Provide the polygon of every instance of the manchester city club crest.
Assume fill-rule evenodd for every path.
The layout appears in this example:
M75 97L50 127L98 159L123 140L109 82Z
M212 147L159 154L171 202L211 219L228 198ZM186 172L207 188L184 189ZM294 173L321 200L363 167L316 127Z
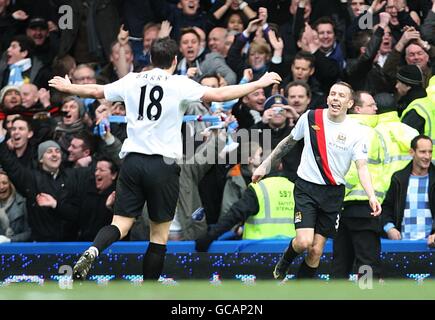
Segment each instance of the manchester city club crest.
M295 212L294 224L295 223L300 223L302 220L302 212L299 211Z
M342 133L339 133L337 137L337 142L341 144L345 144L346 140L346 135Z

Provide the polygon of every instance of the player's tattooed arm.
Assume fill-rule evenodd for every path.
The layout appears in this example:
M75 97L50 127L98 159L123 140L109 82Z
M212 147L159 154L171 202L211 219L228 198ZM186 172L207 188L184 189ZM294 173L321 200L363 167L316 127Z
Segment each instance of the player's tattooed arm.
M290 134L280 142L272 152L262 163L255 171L253 174L252 179L253 182L257 182L273 168L277 166L282 157L284 157L294 146L297 142L297 140L294 140L292 135Z
M293 147L297 142L297 141L292 138L294 137L290 134L280 142L266 160L265 163L269 158L270 166L272 167L276 166L278 164L282 157L284 157Z

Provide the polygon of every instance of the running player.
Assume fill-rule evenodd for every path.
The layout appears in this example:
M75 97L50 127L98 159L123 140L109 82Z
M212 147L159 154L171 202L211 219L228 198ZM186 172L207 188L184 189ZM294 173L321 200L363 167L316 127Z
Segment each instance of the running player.
M367 148L363 128L358 124L346 116L347 110L353 106L353 90L347 83L339 82L332 86L327 100L328 109L310 110L302 115L290 135L283 139L265 161L255 171L252 178L254 182L258 181L295 145L298 140L304 139L304 148L302 154L302 160L298 168L294 191L295 204L294 219L296 234L275 267L273 274L276 279L284 279L288 272L291 262L300 254L308 249L308 254L298 271L297 278L313 278L316 272L327 238L334 238L338 228L339 218L345 190L345 176L350 166L352 160L356 162L360 182L368 196L370 205L373 211L371 215L378 216L381 212L381 207L375 195L367 165Z

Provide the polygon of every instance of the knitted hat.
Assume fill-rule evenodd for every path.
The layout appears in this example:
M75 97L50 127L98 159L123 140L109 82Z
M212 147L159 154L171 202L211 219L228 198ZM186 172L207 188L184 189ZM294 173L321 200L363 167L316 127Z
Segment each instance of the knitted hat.
M288 101L284 96L277 94L266 99L265 103L264 104L264 110L266 110L273 106L275 104L279 104L288 105Z
M59 149L61 149L59 145L59 144L52 140L47 140L47 141L40 143L38 147L38 160L41 160L44 154L47 150L48 148L53 147Z
M0 103L3 103L4 96L5 96L7 92L13 90L15 91L20 92L20 91L19 87L12 85L8 85L4 87L3 87L0 92Z
M374 99L376 103L378 109L377 112L379 114L385 113L393 111L397 111L397 106L396 101L393 94L384 92L383 93L379 93L374 96Z
M410 86L422 86L423 82L423 77L421 69L416 65L406 65L399 68L396 78L403 83Z

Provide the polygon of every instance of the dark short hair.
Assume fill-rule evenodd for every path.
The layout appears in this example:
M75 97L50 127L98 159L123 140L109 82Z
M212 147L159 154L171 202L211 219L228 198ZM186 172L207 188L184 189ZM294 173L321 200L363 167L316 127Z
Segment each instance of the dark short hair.
M73 135L73 138L75 138L83 141L83 149L89 149L90 155L93 155L96 149L96 143L95 138L90 132L86 130L83 130Z
M226 18L224 24L224 26L227 26L229 21L231 17L231 16L235 15L239 16L242 22L243 27L245 28L247 24L246 21L246 19L244 15L241 11L232 11Z
M332 25L334 34L337 35L336 28L336 24L333 19L327 16L322 16L313 23L313 29L317 30L317 27L321 24L328 24Z
M363 101L362 100L362 94L371 94L367 91L360 90L353 92L353 97L354 103L352 107L348 111L349 114L354 114L356 113L355 108L357 106L362 106Z
M427 140L431 142L432 144L432 140L429 136L421 134L419 135L418 135L411 140L411 150L412 148L415 152L417 149L417 145L419 140Z
M386 92L380 92L373 96L373 97L376 103L377 109L377 114L381 114L391 112L397 112L397 102L395 97L394 94Z
M166 69L170 68L172 64L173 59L177 56L178 50L178 46L174 39L167 37L164 38L159 38L153 41L150 52L151 60L152 65L157 68Z
M29 131L33 131L33 128L31 122L22 116L20 114L18 117L14 118L11 122L11 124L13 124L17 121L19 120L25 122L27 125Z
M288 96L288 92L290 88L298 86L303 86L301 87L305 88L307 96L308 96L310 99L312 94L311 91L310 86L305 82L300 80L296 80L287 84L285 88L285 94L287 98Z
M313 68L315 63L315 56L309 52L305 51L298 51L294 57L292 65L293 63L294 65L295 60L305 60L309 61L310 65L310 68Z
M11 41L11 43L15 41L20 45L20 52L27 51L28 53L27 58L31 57L33 54L34 49L35 45L33 39L25 35L18 35L14 37L13 37Z
M109 163L110 165L110 170L112 174L120 172L119 171L119 167L115 162L115 161L110 158L109 157L104 155L101 155L96 158L96 162L104 161Z
M186 34L190 33L195 35L197 38L199 43L201 40L201 38L198 32L192 27L185 27L187 28L182 28L180 34L179 39L178 39L180 43L182 37Z
M219 77L217 73L215 72L210 72L212 73L207 73L203 74L198 80L198 84L199 83L203 82L201 81L208 78L213 78L217 79L218 83L219 81Z
M353 97L354 101L354 106L361 106L363 102L362 99L362 94L368 94L370 95L369 91L359 90L355 92L354 93Z

